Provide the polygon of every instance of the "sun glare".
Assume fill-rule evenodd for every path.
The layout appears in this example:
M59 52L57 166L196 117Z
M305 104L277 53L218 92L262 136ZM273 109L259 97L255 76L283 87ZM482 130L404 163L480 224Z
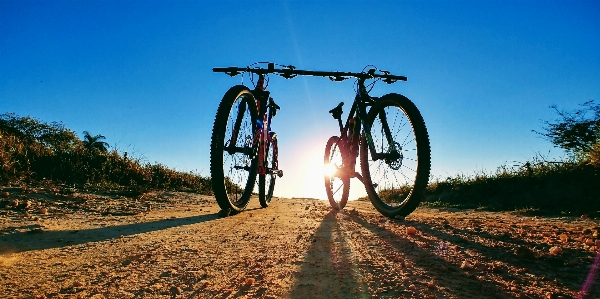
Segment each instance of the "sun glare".
M284 171L284 176L277 184L275 190L276 196L295 198L311 198L327 200L327 195L325 190L324 179L324 175L332 175L338 170L335 165L326 165L323 163L324 145L320 143L310 143L306 142L307 146L302 148L297 147L292 149L289 155L286 156L286 160L280 161L280 165ZM354 178L350 180L351 184L349 200L353 200L365 196L366 192L360 181ZM294 157L288 160L288 157Z
M326 197L324 185L324 180L323 175L324 171L323 158L323 153L320 147L314 147L316 148L309 153L304 160L304 185L303 189L304 194L308 197L320 199L325 199Z
M323 166L323 174L327 176L332 176L337 172L337 168L335 165L331 164L326 164L324 165Z

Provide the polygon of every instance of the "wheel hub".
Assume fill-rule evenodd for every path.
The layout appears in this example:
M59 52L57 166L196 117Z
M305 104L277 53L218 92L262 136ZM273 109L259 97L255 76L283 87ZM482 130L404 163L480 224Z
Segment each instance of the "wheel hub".
M398 143L396 141L395 146L395 150L391 148L389 150L388 148L388 153L393 157L389 158L386 158L385 161L388 166L393 169L396 170L400 169L402 165L403 159L402 146Z

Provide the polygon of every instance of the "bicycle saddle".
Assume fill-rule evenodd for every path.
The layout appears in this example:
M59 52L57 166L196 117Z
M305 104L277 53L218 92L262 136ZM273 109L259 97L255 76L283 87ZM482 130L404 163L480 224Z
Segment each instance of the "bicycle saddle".
M335 108L329 111L335 119L341 118L342 112L343 114L342 107L344 104L344 102L340 102Z

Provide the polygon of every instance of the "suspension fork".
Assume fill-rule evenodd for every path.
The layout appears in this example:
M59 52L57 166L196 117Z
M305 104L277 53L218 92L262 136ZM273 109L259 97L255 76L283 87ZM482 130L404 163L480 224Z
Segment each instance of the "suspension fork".
M370 151L372 160L375 161L381 159L387 159L394 160L398 159L400 155L397 149L387 121L387 116L383 110L378 115L381 121L385 136L390 148L390 151L386 153L383 152L377 153L371 133L372 127L365 122L367 117L366 108L368 102L375 104L375 100L369 96L364 84L365 79L360 78L358 84L358 92L355 100L358 104L357 113L363 126L366 140Z
M390 157L393 159L397 159L396 155L398 154L396 146L396 142L393 139L393 137L390 130L389 125L387 121L387 117L386 112L382 110L379 114L379 118L380 118L385 135L391 150L390 154L395 157Z
M246 102L244 101L238 108L237 117L233 127L232 137L229 141L229 146L227 147L226 148L229 154L232 155L235 153L235 150L239 132L242 120L246 111Z

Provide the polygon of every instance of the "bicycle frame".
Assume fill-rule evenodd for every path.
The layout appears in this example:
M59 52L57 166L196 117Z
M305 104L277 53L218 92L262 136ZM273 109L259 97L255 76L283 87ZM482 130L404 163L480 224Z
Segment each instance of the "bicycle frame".
M275 165L274 169L268 169L265 165L267 155L269 147L273 145L273 139L276 134L270 130L272 118L275 114L275 110L279 108L270 96L270 92L266 90L264 74L259 74L259 78L255 88L252 92L255 98L259 116L256 121L256 127L253 143L253 148L258 148L258 167L257 174L263 174L272 175L276 172L279 173L277 151L274 154L274 159Z
M383 112L378 115L381 120L385 135L391 150L387 153L377 153L374 144L371 133L371 127L367 125L366 119L367 115L367 107L372 105L376 102L378 98L370 97L364 83L367 78L358 78L358 87L356 95L346 121L342 127L341 118L338 118L340 129L340 137L345 140L353 120L357 115L364 133L371 157L375 161L380 159L395 160L399 158L400 154L397 149L388 125L386 116Z

